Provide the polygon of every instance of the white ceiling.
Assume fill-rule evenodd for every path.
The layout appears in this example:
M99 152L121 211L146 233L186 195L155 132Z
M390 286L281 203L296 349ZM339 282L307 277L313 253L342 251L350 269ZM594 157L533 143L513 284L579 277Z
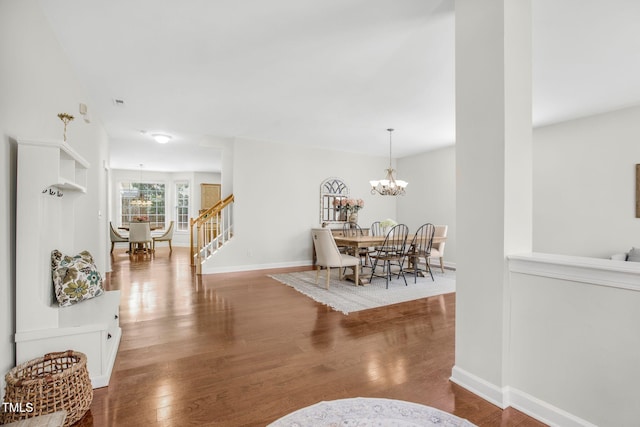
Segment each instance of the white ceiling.
M111 167L128 169L169 170L220 171L220 153L210 147L212 140L241 138L320 147L388 156L388 127L394 127L394 157L401 157L455 143L454 64L454 0L60 0L39 2L79 78L88 90L90 113L101 120L111 138ZM639 104L640 96L640 0L533 0L533 97L534 126ZM169 133L175 137L168 145L157 145L147 134L153 132ZM124 99L124 106L115 106L113 99Z

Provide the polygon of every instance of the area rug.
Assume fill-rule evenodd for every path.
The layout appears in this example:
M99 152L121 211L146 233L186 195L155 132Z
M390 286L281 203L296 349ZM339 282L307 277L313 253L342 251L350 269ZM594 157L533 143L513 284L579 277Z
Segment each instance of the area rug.
M325 286L325 271L321 272L318 284L315 283L316 277L316 270L271 275L271 277L286 285L290 286L316 301L329 306L335 310L347 314L354 312L444 294L455 292L455 271L445 270L444 274L434 272L435 282L429 277L418 277L415 284L413 275L406 274L408 286L405 286L403 279L393 278L387 290L385 278L374 278L370 284L363 286L355 286L353 282L339 280L337 269L332 269L329 291Z
M331 401L321 402L294 412L279 419L272 423L267 427L326 427L333 426L368 427L379 426L390 427L394 426L401 427L475 427L475 425L466 420L431 407L415 403L397 400L377 398L352 398Z

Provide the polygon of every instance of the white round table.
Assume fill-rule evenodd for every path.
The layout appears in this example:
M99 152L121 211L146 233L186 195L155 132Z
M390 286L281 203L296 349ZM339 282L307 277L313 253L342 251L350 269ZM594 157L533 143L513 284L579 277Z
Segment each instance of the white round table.
M463 419L431 407L415 403L397 400L378 398L351 398L331 401L324 401L296 411L281 418L272 423L268 427L378 427L475 427L475 425Z

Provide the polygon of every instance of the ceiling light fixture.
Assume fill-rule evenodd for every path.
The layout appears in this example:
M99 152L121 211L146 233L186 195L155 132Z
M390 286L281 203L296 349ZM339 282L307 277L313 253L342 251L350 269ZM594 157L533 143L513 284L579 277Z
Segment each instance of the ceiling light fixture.
M396 180L394 176L395 171L392 167L392 133L394 129L390 128L386 130L389 132L389 168L385 170L388 172L384 180L370 180L371 190L371 194L389 195L393 196L402 195L406 193L405 189L408 184L408 182L401 180Z
M164 144L170 141L172 138L171 136L166 134L155 133L151 135L153 139L157 142L161 144Z

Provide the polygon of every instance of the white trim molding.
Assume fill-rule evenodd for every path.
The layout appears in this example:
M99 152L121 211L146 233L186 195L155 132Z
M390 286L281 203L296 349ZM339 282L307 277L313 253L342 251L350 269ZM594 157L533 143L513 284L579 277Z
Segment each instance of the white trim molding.
M505 390L505 396L510 406L550 426L575 427L597 427L596 425L584 420L550 404L521 391L507 387Z
M477 376L472 374L457 366L453 366L450 382L451 381L468 390L502 409L509 407L506 397L505 389L497 386Z
M521 391L510 387L503 387L501 388L454 365L452 372L451 381L486 400L502 409L512 407L550 426L575 427L595 427L597 426L550 404Z
M203 268L202 274L214 274L225 273L240 272L260 270L265 270L285 268L298 267L313 266L313 262L311 260L307 261L298 261L277 263L257 264L240 265L220 267L215 267L207 270L206 273Z
M525 254L508 256L510 272L592 284L596 285L640 291L640 263L605 259L540 253Z

